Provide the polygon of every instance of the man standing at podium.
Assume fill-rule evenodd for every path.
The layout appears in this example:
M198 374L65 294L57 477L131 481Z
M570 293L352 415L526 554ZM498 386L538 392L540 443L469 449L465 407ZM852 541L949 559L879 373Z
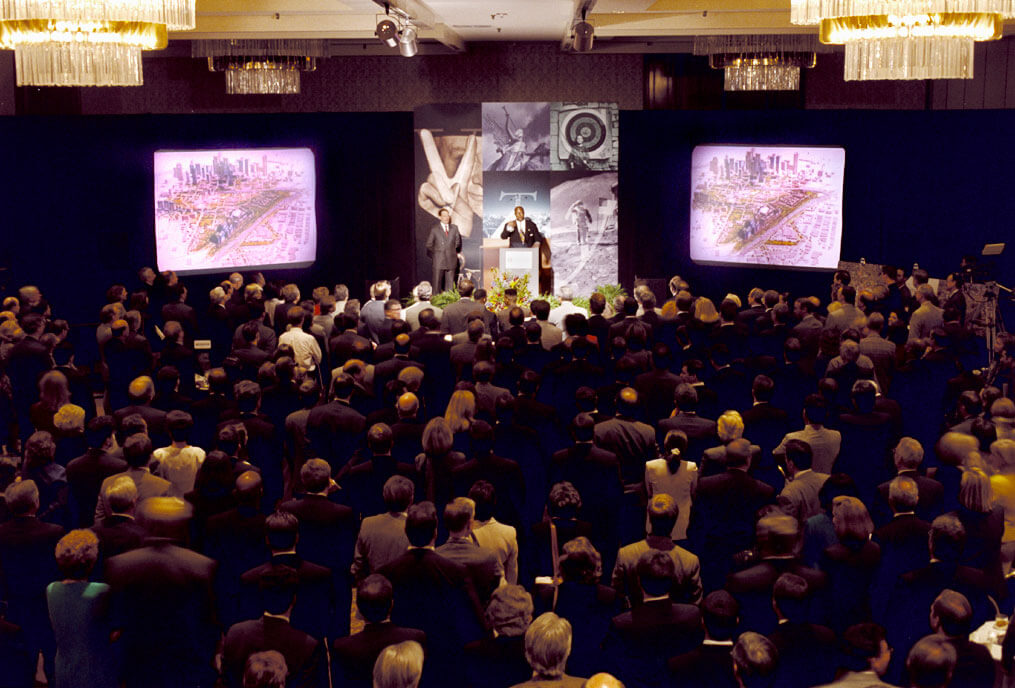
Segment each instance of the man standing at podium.
M443 208L438 212L439 222L432 227L426 243L427 254L432 259L433 267L433 285L435 293L439 293L454 287L458 263L458 255L462 249L462 240L458 227L450 222L451 218L450 212L447 208Z
M509 239L509 248L533 247L537 242L539 246L540 262L539 275L539 294L550 293L552 289L552 273L549 241L542 235L534 222L525 216L525 209L521 206L516 206L514 210L515 219L505 223L500 236L501 239Z

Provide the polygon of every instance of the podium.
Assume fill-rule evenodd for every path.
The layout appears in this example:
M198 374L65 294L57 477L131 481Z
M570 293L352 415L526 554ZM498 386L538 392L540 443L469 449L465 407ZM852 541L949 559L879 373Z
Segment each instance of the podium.
M529 286L530 294L539 294L539 255L540 243L535 243L532 247L516 248L499 248L499 270L503 276L516 276L529 275Z

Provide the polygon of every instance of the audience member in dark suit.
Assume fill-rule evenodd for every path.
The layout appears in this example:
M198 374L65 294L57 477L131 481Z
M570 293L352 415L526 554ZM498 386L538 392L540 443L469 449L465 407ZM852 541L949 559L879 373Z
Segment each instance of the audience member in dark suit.
M916 481L919 492L919 500L916 508L917 516L926 521L930 521L940 514L943 501L943 486L937 481L920 474L919 469L924 457L924 449L917 440L905 436L899 441L894 450L893 457L898 476L907 476ZM889 519L888 496L890 482L886 481L878 485L873 516L878 524L883 524Z
M604 642L605 664L628 685L643 686L658 686L666 681L666 663L668 658L691 650L701 643L701 614L696 606L671 602L670 596L676 571L674 561L668 553L651 549L641 555L637 564L638 585L644 594L643 603L613 619L610 630Z
M471 297L475 287L473 281L465 279L459 282L458 289L460 296L460 300L449 304L444 307L441 317L441 332L453 334L466 331L468 314L479 312L482 306Z
M194 420L194 426L192 432L192 443L206 449L214 446L216 437L216 429L221 418L234 414L236 409L236 403L232 396L232 385L225 370L221 368L214 368L209 371L207 376L209 388L208 394L205 398L194 401L190 408L190 412Z
M333 642L331 650L332 678L336 684L350 688L371 688L373 667L378 657L386 647L406 641L414 641L426 648L426 634L418 629L400 627L387 620L392 608L393 593L391 584L384 576L373 574L363 579L357 587L357 613L364 622L362 631L354 635L338 638Z
M637 391L630 387L624 387L617 395L617 413L616 417L595 425L595 441L598 446L616 455L620 462L623 478L626 484L640 483L644 476L644 467L646 462L657 457L658 449L654 431L651 426L636 420L639 410L639 399Z
M486 480L494 485L498 498L498 503L495 515L499 521L518 527L521 523L522 508L525 502L526 486L519 463L511 459L495 455L492 450L493 430L489 424L481 420L473 421L469 434L472 447L471 459L452 470L452 479L456 495L465 495L473 484L479 480Z
M258 383L247 380L242 380L235 385L235 395L237 403L237 415L220 421L217 431L228 425L242 425L246 439L244 445L249 462L257 467L263 479L263 506L265 510L271 509L282 498L284 491L283 460L283 439L284 419L277 426L268 417L257 412L261 401L261 388Z
M569 672L574 675L592 674L602 667L601 644L609 629L612 618L621 610L616 590L598 583L602 577L602 558L587 537L580 536L571 540L563 546L559 564L561 583L555 588L551 583L539 582L533 590L536 597L537 612L552 610L570 622L573 630L572 650L567 664Z
M239 577L246 571L265 559L268 553L265 543L265 515L261 510L263 487L261 476L256 471L246 471L236 478L235 489L236 507L210 517L206 522L203 552L219 563L216 578L216 600L219 611L219 618L225 627L249 617L240 617L236 614Z
M263 384L260 402L260 412L277 428L282 428L286 417L291 413L301 408L299 385L295 378L296 364L290 354L277 359L274 366L274 384Z
M456 380L471 379L471 371L477 346L485 331L482 321L477 319L470 322L466 329L467 335L467 341L453 345L450 352L450 361L453 367Z
M885 683L881 679L886 673L893 656L893 648L886 639L885 629L876 623L866 622L849 627L843 635L844 652L842 666L844 670L836 681L820 686L820 688L895 688L892 684Z
M725 588L737 599L741 609L741 623L743 628L767 634L776 628L777 622L772 605L772 591L777 580L783 573L794 573L807 581L815 600L812 619L823 619L823 596L827 583L827 576L822 572L804 565L795 553L798 549L800 529L796 519L776 511L759 519L757 525L757 544L760 561L753 566L728 575Z
M305 560L296 553L299 525L298 518L287 512L277 511L265 519L265 541L270 552L270 560L242 572L233 588L238 591L237 618L241 620L254 618L263 605L260 583L281 569L289 568L296 572L298 580L298 589L290 620L292 626L318 639L328 636L334 637L333 621L343 621L337 624L347 631L348 609L343 609L339 615L334 604L332 571L326 567Z
M387 480L395 474L404 475L415 482L416 470L414 464L398 462L392 455L393 438L390 427L382 422L370 427L367 433L368 459L359 461L354 464L347 464L340 478L344 494L349 495L350 504L358 515L364 517L381 513L385 510L382 498L382 489Z
M775 387L775 383L772 378L766 375L759 375L754 378L751 389L753 405L741 412L745 435L763 449L762 459L770 462L772 450L790 429L787 411L772 404Z
M702 604L702 613L704 636L702 642L697 648L670 658L668 662L671 683L682 688L740 688L733 670L732 652L739 619L739 606L734 598L725 590L716 590L705 597Z
M173 320L179 323L185 328L187 341L192 341L197 334L197 319L195 310L185 303L188 293L187 289L181 282L167 288L167 302L161 309L161 315L164 325Z
M240 327L243 345L234 347L230 355L226 360L225 366L233 371L233 381L242 379L251 380L256 380L260 366L270 358L269 352L261 348L260 334L261 324L255 320L246 323Z
M894 432L890 415L875 411L876 389L871 381L861 379L854 384L851 394L853 410L839 414L838 427L842 435L840 453L835 465L835 471L849 474L857 483L861 499L871 504L879 484L890 478L889 453L894 441Z
M138 494L136 484L127 476L120 476L107 487L106 498L112 513L94 524L91 528L98 538L100 544L95 572L100 575L105 562L108 558L142 547L146 533L143 527L135 521L134 515Z
M661 551L670 555L674 564L672 579L673 586L669 592L672 601L680 603L699 604L702 598L702 589L700 577L700 563L697 556L674 543L671 535L678 516L678 506L669 494L661 493L652 497L647 509L651 532L645 539L623 547L619 550L611 579L613 586L621 596L626 598L632 608L643 604L644 593L638 586L638 563L646 552Z
M554 555L559 556L565 544L578 536L593 537L593 524L578 518L582 504L581 496L570 482L562 482L552 486L545 506L545 519L531 526L531 536L528 540L528 554L522 557L523 571L521 578L526 584L538 576L552 575L554 567ZM556 542L556 553L554 553L554 542Z
M112 589L123 620L124 681L127 687L174 687L182 685L210 685L213 679L211 665L219 634L215 622L213 598L213 579L216 567L215 561L177 545L186 538L188 508L175 499L158 497L142 502L138 508L139 520L150 534L144 547L110 558L106 565L106 579Z
M414 493L412 482L403 476L397 475L388 479L383 488L383 496L386 512L363 519L356 542L351 572L354 579L361 580L403 554L410 547L405 532L406 509L412 504Z
M306 491L303 495L282 503L278 509L294 514L299 519L299 542L296 549L298 554L307 560L327 567L333 571L336 609L346 609L350 606L351 584L349 577L356 538L355 514L350 507L332 501L328 496L333 488L328 464L320 459L310 459L301 469L301 480ZM347 632L348 614L339 614L336 619L342 635Z
M870 591L881 560L880 546L871 540L873 525L866 508L860 500L854 497L843 496L835 499L832 506L833 524L839 542L825 549L819 567L828 575L830 592L827 618L830 625L840 632L851 625L871 620L871 604Z
M513 685L527 681L532 672L525 655L524 635L533 618L533 601L531 596L522 586L507 584L495 590L485 612L486 623L494 635L465 645L465 658L468 665L469 685L492 688ZM574 655L574 643L572 642L572 658Z
M943 590L950 589L963 594L972 606L972 627L977 627L994 613L986 597L992 589L989 579L980 571L959 564L964 546L965 532L961 523L955 515L946 514L935 519L931 524L930 539L930 564L901 575L883 613L890 644L904 655L927 630L927 610ZM901 656L893 660L889 675L895 681L902 671Z
M580 412L572 421L571 428L575 443L572 447L555 452L551 459L547 484L552 485L565 481L573 484L582 498L581 518L593 524L594 530L593 540L600 551L614 551L620 543L619 523L621 506L624 495L619 461L613 453L595 446L593 442L595 425L592 415ZM609 568L614 557L610 554L606 563Z
M746 439L737 439L726 446L726 471L718 475L700 478L692 507L688 533L692 551L697 552L702 562L702 581L705 591L721 587L727 574L732 570L732 556L752 546L756 513L763 506L774 501L774 490L769 486L751 477L747 472L750 466L751 446Z
M659 421L656 425L657 429L657 439L660 444L667 433L674 430L679 430L685 433L688 439L687 455L690 461L698 462L706 449L713 446L717 439L715 421L697 415L698 401L698 393L692 385L682 382L674 390L674 408L669 417Z
M663 343L656 343L652 350L652 370L636 377L634 387L638 392L645 415L646 420L652 423L668 416L671 409L674 396L674 392L680 381L679 377L670 372L673 362L669 347Z
M915 510L918 500L918 486L910 476L898 476L890 482L888 501L893 514L892 520L876 529L873 534L873 540L879 544L882 551L881 564L877 573L871 593L872 609L876 610L885 607L900 575L924 565L928 560L928 536L931 524L917 517Z
M12 389L12 399L22 439L30 434L32 426L29 420L29 407L38 400L38 379L47 371L53 367L53 361L49 353L49 348L40 341L45 331L45 319L42 315L30 314L21 318L21 327L26 335L10 348L5 369L8 375Z
M117 438L122 441L123 422L126 417L136 414L141 415L147 425L149 435L153 443L160 447L167 446L170 442L167 432L166 423L166 413L150 406L155 394L154 383L150 377L142 376L132 380L128 389L129 405L114 411L113 415L117 431Z
M107 501L106 494L107 487L120 476L129 476L134 482L138 491L138 503L148 498L166 495L170 487L170 483L162 478L151 474L147 466L151 459L152 451L152 443L148 436L143 434L137 434L129 437L124 442L123 451L128 467L126 471L108 477L102 483L94 514L96 522L100 520L111 512Z
M480 601L485 609L493 593L504 581L504 570L494 551L482 547L472 533L474 522L474 506L472 501L460 496L447 505L444 512L444 522L449 535L448 540L442 545L436 548L436 552L448 559L463 566L468 570Z
M350 406L354 388L354 379L346 373L341 373L334 377L332 388L332 401L312 409L307 422L307 433L312 447L318 456L329 463L334 473L346 464L359 444L359 436L365 426L365 417Z
M46 676L54 681L55 642L47 611L46 586L59 577L53 550L65 531L61 526L40 521L35 515L39 507L39 492L34 480L29 479L11 484L3 494L10 519L0 525L0 568L2 572L3 598L8 601L7 620L21 627L27 650L34 668L37 655L42 652ZM28 688L32 685L30 680L24 685Z
M265 611L260 618L239 622L228 629L222 644L222 672L229 688L242 688L247 685L243 678L244 671L248 658L255 653L271 649L280 652L285 659L288 675L285 685L289 687L314 688L328 683L324 646L320 641L289 624L299 586L299 578L295 571L286 567L280 567L261 578L259 586Z
M779 662L775 677L777 686L791 688L808 688L816 683L827 682L833 680L838 659L837 641L835 633L828 627L810 623L812 598L807 580L795 574L785 572L777 579L773 589L773 605L779 624L768 636L779 652Z
M968 600L960 593L946 589L933 602L930 612L930 625L935 634L954 648L957 659L951 682L947 685L951 688L974 688L993 685L995 678L995 664L989 649L985 646L971 641L969 637L973 630L972 623L973 610Z
M484 635L483 614L473 584L466 568L443 557L431 549L436 538L437 518L432 502L422 502L407 509L406 532L410 545L408 552L380 568L378 572L390 580L394 589L394 603L391 620L398 625L423 630L427 635L432 665L437 675L449 678L461 675L460 654L464 645Z

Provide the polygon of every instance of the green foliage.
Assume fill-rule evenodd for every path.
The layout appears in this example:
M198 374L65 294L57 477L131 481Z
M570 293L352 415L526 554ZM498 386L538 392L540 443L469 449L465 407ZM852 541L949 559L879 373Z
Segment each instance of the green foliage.
M504 289L513 288L517 291L517 300L520 305L527 305L532 298L529 283L529 275L515 276L502 273L497 269L492 269L492 283L488 289L487 304L488 309L495 312L502 309L507 305L504 295Z
M432 305L442 309L449 304L460 300L460 295L456 287L452 289L442 292L433 296L431 300Z
M559 307L562 304L559 298L552 294L544 293L545 294L540 294L539 298L549 302L551 309Z
M602 293L605 298L608 305L612 306L614 299L618 296L626 297L628 292L619 284L605 284L596 286L593 291L596 292Z
M581 296L576 296L572 299L574 304L589 311L590 308L589 297Z

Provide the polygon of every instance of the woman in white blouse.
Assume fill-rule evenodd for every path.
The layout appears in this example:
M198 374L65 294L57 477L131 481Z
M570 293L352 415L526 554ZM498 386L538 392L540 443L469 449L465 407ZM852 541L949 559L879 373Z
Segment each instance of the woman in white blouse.
M671 536L674 541L684 540L687 536L687 529L693 496L698 478L698 465L682 458L687 449L688 439L683 431L676 430L668 432L664 439L663 457L646 462L645 472L645 487L649 501L656 494L665 493L671 496L679 507L678 518ZM645 530L650 531L648 522Z

